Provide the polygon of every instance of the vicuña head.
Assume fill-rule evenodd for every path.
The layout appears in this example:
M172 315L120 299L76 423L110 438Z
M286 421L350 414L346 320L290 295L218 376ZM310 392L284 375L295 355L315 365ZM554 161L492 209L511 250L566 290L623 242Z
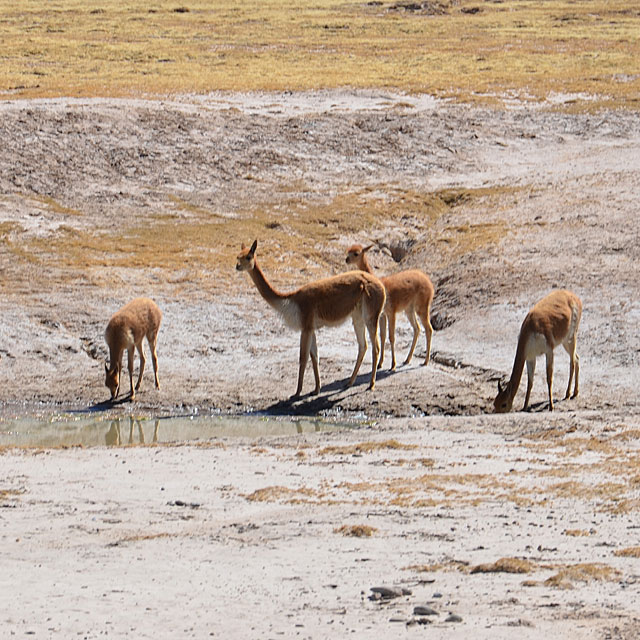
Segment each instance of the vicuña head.
M429 364L433 331L430 319L432 302L434 295L434 287L429 277L420 270L413 269L404 271L380 278L385 288L387 296L383 314L380 319L380 339L381 347L378 368L383 365L387 323L389 323L389 337L392 359L390 367L392 371L396 369L395 340L396 315L403 310L413 329L413 336L412 343L404 363L409 364L412 358L420 332L420 328L415 316L418 316L425 330L426 338L426 355L423 365ZM353 244L347 251L346 262L367 273L375 274L367 258L367 253L374 245L363 246L359 244Z
M546 372L550 412L554 407L552 393L554 354L554 349L561 343L569 355L570 361L568 385L564 399L577 397L579 392L579 358L576 352L577 333L582 311L582 303L574 293L566 290L555 290L534 305L525 318L521 326L512 373L508 382L498 381L498 393L494 400L494 410L497 414L511 411L515 397L519 387L525 363L527 367L527 387L523 410L528 410L534 376L537 356L545 354L546 358ZM570 396L574 373L575 379L573 394Z
M373 361L369 389L375 388L376 364L379 348L377 334L379 318L385 302L385 291L381 282L374 276L361 272L349 272L309 283L292 292L282 293L273 288L261 270L256 259L257 239L248 249L244 244L236 262L236 270L247 271L262 297L283 319L288 326L300 332L300 355L297 388L293 398L299 397L302 389L306 365L310 355L315 377L315 395L320 389L317 347L315 329L324 326L337 326L351 316L358 343L358 354L353 372L347 386L354 383L367 348L365 326L368 331L372 344Z
M123 353L126 349L128 353L128 367L130 383L130 399L134 400L135 396L133 381L134 349L138 351L140 359L140 369L135 391L139 390L144 372L145 360L142 345L143 338L146 336L151 352L154 371L156 388L160 388L158 376L158 366L156 350L157 338L162 316L161 311L153 301L147 298L136 298L118 311L111 317L105 332L105 339L109 348L110 359L109 364L105 363L105 383L111 394L111 401L115 400L119 394L121 378L122 358Z

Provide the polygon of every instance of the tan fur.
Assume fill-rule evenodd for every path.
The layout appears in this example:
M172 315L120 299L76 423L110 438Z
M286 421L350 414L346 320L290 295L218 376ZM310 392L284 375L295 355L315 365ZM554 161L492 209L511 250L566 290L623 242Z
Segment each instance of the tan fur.
M381 348L378 369L382 366L384 359L384 352L386 337L387 319L389 324L389 337L392 357L391 368L392 372L396 368L395 345L395 337L396 317L397 313L404 311L413 329L413 340L404 364L410 364L420 332L420 328L416 319L416 313L421 321L425 330L426 338L426 353L424 365L429 364L433 330L430 320L432 302L434 295L434 287L428 276L419 270L407 270L380 278L385 288L387 296L383 314L380 321L380 336ZM373 245L365 247L355 243L348 250L346 262L355 266L359 269L373 275L373 270L368 261L366 253Z
M128 367L131 391L130 396L132 401L135 397L135 391L139 390L144 372L145 360L142 344L145 335L151 350L156 388L160 388L158 376L158 367L156 349L157 337L162 317L161 311L153 301L147 298L136 298L116 312L109 321L105 333L105 337L110 353L109 365L105 365L105 385L110 389L112 401L118 396L120 385L120 379L123 351L128 350ZM140 368L138 380L134 392L133 381L134 348L138 351L140 359Z
M582 311L582 301L572 292L565 290L555 290L533 306L523 321L520 331L515 359L510 380L504 387L498 382L498 393L494 401L494 411L500 413L510 411L520 383L525 362L527 366L528 379L526 395L523 410L528 410L537 356L545 354L549 405L549 410L553 411L552 387L554 350L561 343L570 357L569 381L564 399L569 399L572 381L575 372L575 383L572 398L577 397L579 392L579 358L576 352L577 333Z
M320 382L315 329L325 326L337 326L351 316L358 343L358 355L354 369L347 386L351 386L356 378L367 348L365 326L368 331L372 345L372 370L369 388L374 389L376 376L376 365L379 349L377 333L379 320L385 301L385 291L381 282L373 276L359 272L338 275L310 283L290 293L281 293L275 290L266 279L255 258L257 240L248 250L244 245L237 259L236 270L247 271L263 298L281 315L288 326L301 332L298 383L294 398L300 397L307 361L311 357L315 379L314 395L320 392Z

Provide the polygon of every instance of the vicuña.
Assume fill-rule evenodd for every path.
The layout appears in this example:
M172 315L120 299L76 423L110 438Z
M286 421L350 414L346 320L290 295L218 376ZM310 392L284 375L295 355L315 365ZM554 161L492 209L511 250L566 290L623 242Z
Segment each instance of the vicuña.
M575 382L572 398L578 397L579 388L579 358L576 352L577 333L582 312L582 301L572 292L565 290L555 290L534 305L525 318L521 326L514 363L510 380L505 384L498 382L498 393L494 401L494 412L502 413L510 411L521 380L524 366L526 361L528 378L523 411L528 410L535 369L537 356L545 354L546 358L546 370L549 404L549 410L553 411L552 383L553 379L554 349L561 343L570 356L569 380L564 400L570 397L571 385L575 373Z
M378 367L383 366L387 324L389 328L389 339L391 347L391 371L396 369L395 343L396 314L404 311L413 329L413 340L404 364L409 364L412 358L420 332L420 328L416 319L416 313L423 324L426 336L426 352L424 365L429 364L433 330L430 319L431 307L434 295L434 287L429 277L420 270L406 270L401 272L380 278L385 288L387 296L383 314L380 320L380 356ZM373 269L369 263L366 254L374 245L364 247L359 244L353 244L348 250L346 260L347 264L355 265L359 269L373 275Z
M379 350L377 333L379 320L385 301L384 285L374 276L361 272L348 272L309 283L290 293L280 293L270 285L259 266L255 256L257 239L249 249L244 246L237 257L236 270L247 271L263 298L282 318L289 327L301 332L299 367L297 388L293 398L300 397L306 365L310 354L315 378L314 394L318 394L320 389L317 346L315 332L319 327L339 325L351 316L358 343L358 353L354 370L346 386L351 386L356 378L367 348L365 326L368 331L372 346L372 368L369 388L374 389L376 377L376 366Z
M109 364L105 364L105 385L110 389L112 401L116 399L120 389L122 362L122 356L125 349L128 353L128 367L131 391L130 396L132 401L135 397L135 391L139 390L145 366L145 358L142 345L143 339L146 336L151 351L153 367L155 376L155 385L159 390L158 367L156 349L157 337L162 317L162 313L158 307L150 298L136 298L120 309L111 317L105 332L105 338L109 348L110 358ZM138 380L134 392L133 382L134 348L138 351L140 359L140 368Z

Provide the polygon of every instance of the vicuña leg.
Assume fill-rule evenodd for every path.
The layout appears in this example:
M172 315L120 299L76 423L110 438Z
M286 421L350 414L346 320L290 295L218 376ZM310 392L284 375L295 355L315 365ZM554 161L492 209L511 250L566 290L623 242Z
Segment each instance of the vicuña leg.
M380 369L382 366L384 360L385 350L385 345L387 337L387 318L386 314L382 313L379 318L380 336L380 340L379 359L377 364L377 368Z
M155 385L158 390L160 387L158 372L158 363L156 347L157 345L157 332L147 337L151 351L153 369L154 371Z
M315 388L313 393L316 395L320 392L320 378L319 374L316 335L314 331L301 331L300 346L299 368L298 383L296 391L292 397L296 398L301 395L306 367L310 355L311 357L315 380Z
M569 355L570 361L569 380L564 400L565 399L577 397L579 388L579 358L576 352L576 340L574 335L574 339L568 344L564 344L565 349ZM571 391L571 387L574 375L575 375L575 382L573 395L570 395Z
M310 355L314 373L315 383L316 386L314 392L315 396L319 393L320 389L320 382L319 367L317 345L315 332L312 332L312 338L310 348Z
M424 363L425 367L429 363L430 359L430 355L433 332L433 330L430 319L430 306L428 306L424 314L420 314L420 318L424 328L426 336L426 354Z
M523 411L527 411L529 406L529 402L532 389L536 365L535 359L526 361L527 367L527 387Z
M137 347L140 360L140 367L139 376L136 385L135 390L138 391L140 387L143 376L146 361L143 350L142 339Z
M416 318L415 309L411 306L404 312L411 325L413 329L413 336L412 343L404 363L405 366L410 363L415 349L420 332L420 329Z
M132 401L135 397L135 393L133 383L133 379L134 357L135 348L132 344L132 346L128 348L127 352L128 358L128 369L130 384L130 398Z
M395 346L396 324L396 317L395 313L390 313L388 317L389 329L389 338L391 349L391 354L392 360L390 370L395 372L396 366Z
M358 343L358 354L353 372L346 386L347 387L352 386L355 381L362 362L367 349L367 344L366 339L364 321L359 313L353 315L353 325L356 335ZM372 381L374 385L375 373L376 368L377 354L374 355Z
M372 344L372 370L369 389L373 389L375 386L375 379L377 366L376 364L378 360L378 354L380 350L380 345L378 337L377 325L378 323L370 320L367 324L370 340Z
M549 412L554 410L552 392L553 378L553 374L554 358L553 349L546 353L546 371L548 391L549 403Z

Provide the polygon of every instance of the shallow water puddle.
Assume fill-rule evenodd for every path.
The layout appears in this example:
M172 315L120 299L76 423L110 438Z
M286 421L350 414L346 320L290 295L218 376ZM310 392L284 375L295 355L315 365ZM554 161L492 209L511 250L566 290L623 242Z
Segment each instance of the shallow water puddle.
M37 447L82 446L119 446L133 444L143 444L203 441L220 437L250 437L287 435L339 429L348 425L318 420L299 420L250 416L245 417L213 416L166 417L160 418L137 418L132 416L115 419L66 416L58 416L47 419L26 419L0 420L0 446Z

